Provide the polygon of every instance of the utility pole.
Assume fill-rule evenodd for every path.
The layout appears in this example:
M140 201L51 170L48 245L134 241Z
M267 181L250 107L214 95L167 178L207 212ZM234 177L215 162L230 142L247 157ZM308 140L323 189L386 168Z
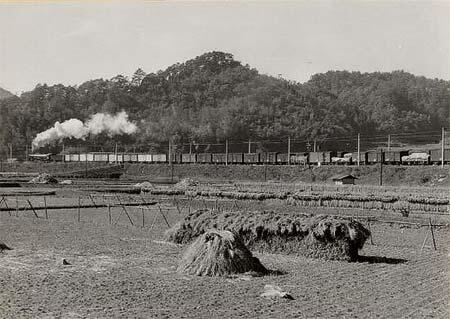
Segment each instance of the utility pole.
M225 164L227 167L228 163L228 140L226 140L225 143Z
M383 167L382 148L380 151L379 162L380 160L380 171L379 182L379 186L382 186L383 184Z
M248 152L250 155L251 151L251 141L249 138L248 145Z
M389 133L388 138L388 145L387 143L388 153L390 151L391 137Z
M288 139L288 157L287 161L289 166L291 163L291 155L290 157L291 149L291 141L289 136Z
M357 144L357 166L360 166L360 133L358 133Z
M173 182L173 172L172 155L172 145L170 139L169 140L169 147L168 145L169 152L168 157L169 155L168 161L169 159L169 163L171 174L171 182Z
M445 131L443 126L442 128L442 133L441 150L441 166L443 169L444 165L444 151L445 135Z
M189 146L189 153L191 156L192 152L192 141L190 141Z
M313 152L316 152L317 151L316 144L316 140L314 140L313 148Z
M114 150L115 156L115 162L117 165L118 159L118 145L116 141L115 146L115 152Z

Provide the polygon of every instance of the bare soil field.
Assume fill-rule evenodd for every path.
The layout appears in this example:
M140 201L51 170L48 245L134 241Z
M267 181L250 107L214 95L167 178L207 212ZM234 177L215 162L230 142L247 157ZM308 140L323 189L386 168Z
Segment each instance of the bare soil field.
M127 212L135 225L131 225L122 206L111 207L111 225L106 208L84 208L79 215L76 205L80 191L61 188L54 197L47 197L48 201L74 204L73 209L47 211L49 218L45 219L44 210L38 210L38 218L30 211L0 212L0 239L14 249L0 254L0 318L448 318L449 284L449 227L435 228L437 251L433 250L430 237L422 250L422 244L429 231L426 227L392 223L372 223L373 245L368 241L360 253L366 257L366 262L325 261L292 255L254 253L268 269L280 271L279 275L256 277L245 275L221 278L187 276L176 272L176 268L186 247L164 242L164 231L187 212L187 201L181 198L158 196L150 197L161 203L161 212L157 206L139 207L127 207ZM314 213L332 213L332 209L321 209L284 206L276 201L237 201L241 209L286 209ZM267 283L279 286L293 296L294 300L265 298L261 296ZM338 214L374 216L380 211L348 210L333 210ZM207 205L216 205L215 201L191 200L191 210ZM232 208L236 201L222 200L220 205ZM398 216L384 212L384 218L398 221ZM439 223L448 223L448 216L437 216ZM121 196L121 200L133 200L133 195ZM33 202L42 201L42 197L32 197ZM63 265L64 258L70 265ZM142 211L145 217L142 225Z

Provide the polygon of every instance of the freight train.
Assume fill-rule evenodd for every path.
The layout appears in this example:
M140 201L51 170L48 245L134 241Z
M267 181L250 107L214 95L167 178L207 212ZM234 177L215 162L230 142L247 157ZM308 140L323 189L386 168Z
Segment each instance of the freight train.
M325 152L293 153L278 153L274 152L256 153L191 153L187 154L181 153L172 153L169 159L169 154L118 153L92 152L88 153L66 154L45 154L43 157L38 154L30 154L29 160L55 162L93 162L116 163L163 163L186 164L219 164L240 165L244 164L251 165L352 165L358 164L357 153L323 151ZM440 164L442 160L441 150L436 149L427 151L368 151L359 153L359 165L369 165L382 163L388 165L429 165ZM444 149L444 163L449 165L450 157L450 149Z

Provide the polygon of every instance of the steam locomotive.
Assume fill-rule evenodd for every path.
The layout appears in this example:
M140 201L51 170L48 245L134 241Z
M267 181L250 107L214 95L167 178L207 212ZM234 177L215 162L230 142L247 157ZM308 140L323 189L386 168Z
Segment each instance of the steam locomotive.
M114 153L98 152L67 154L31 154L28 159L36 161L59 162L93 162L116 163L163 163L186 164L201 164L262 165L354 165L358 163L358 153L323 151L325 152L293 153L279 153L275 152L253 153L175 153L169 154L125 153ZM388 165L427 165L440 164L442 160L442 151L437 149L419 152L405 150L399 151L368 151L359 153L359 165L369 165L382 163ZM450 149L444 149L444 163L448 164L450 160Z

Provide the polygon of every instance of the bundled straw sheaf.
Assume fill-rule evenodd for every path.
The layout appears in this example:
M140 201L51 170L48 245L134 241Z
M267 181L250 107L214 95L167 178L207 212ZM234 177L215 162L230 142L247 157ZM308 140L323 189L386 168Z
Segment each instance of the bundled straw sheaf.
M205 276L222 276L250 272L256 273L262 275L268 273L267 269L263 266L257 258L252 256L252 253L247 249L239 235L233 233L229 231L221 231L213 229L206 232L195 240L192 244L186 251L177 269L178 272L194 275Z
M183 220L172 227L166 234L169 240L178 243L188 243L212 228L231 231L242 236L245 244L251 249L266 252L296 254L310 257L334 260L357 260L358 253L371 233L359 222L349 219L319 215L315 216L291 213L283 213L268 211L242 212L220 212L209 210L198 210L186 216Z

